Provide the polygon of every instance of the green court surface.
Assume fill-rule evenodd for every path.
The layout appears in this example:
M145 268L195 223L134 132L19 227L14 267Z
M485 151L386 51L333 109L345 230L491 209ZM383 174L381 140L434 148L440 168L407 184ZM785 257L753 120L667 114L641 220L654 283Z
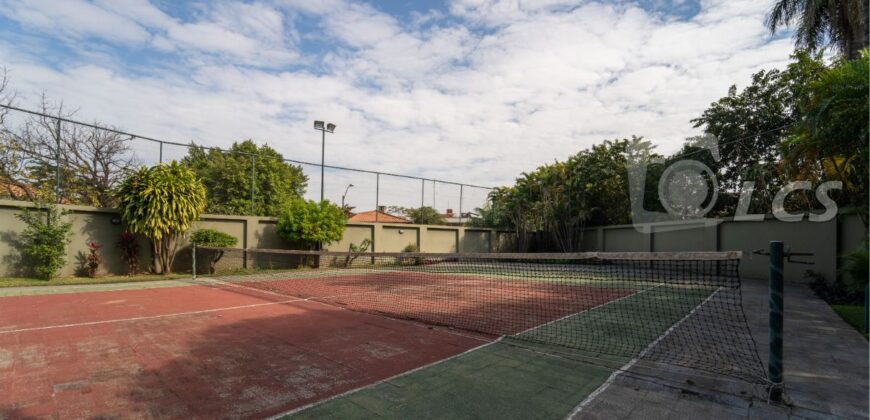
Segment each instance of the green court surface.
M611 373L608 369L565 358L534 352L528 349L499 342L470 352L455 358L327 402L287 417L306 419L336 418L349 419L394 418L562 418L608 378Z
M606 381L613 372L641 352L713 293L713 289L696 289L690 294L683 288L676 294L672 287L655 286L630 296L540 327L519 335L483 346L458 356L289 414L285 418L317 419L322 418L360 419L377 418L563 418ZM533 344L529 340L559 343L559 333L565 330L598 332L596 337L585 337L606 352L600 353L575 350L550 344ZM665 308L653 319L646 319L648 327L641 330L630 327L636 324L630 315L633 308L654 306ZM632 356L612 356L615 352Z

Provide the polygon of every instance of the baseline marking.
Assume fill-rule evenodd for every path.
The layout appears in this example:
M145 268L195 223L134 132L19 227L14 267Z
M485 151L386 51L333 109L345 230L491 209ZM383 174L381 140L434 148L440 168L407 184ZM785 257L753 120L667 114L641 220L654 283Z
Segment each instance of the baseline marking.
M281 301L260 303L228 307L176 313L148 316L86 322L26 328L13 330L0 331L0 334L4 334L44 330L84 326L104 324L145 320L156 319L179 316L194 315L223 311L282 304L304 301L301 298Z

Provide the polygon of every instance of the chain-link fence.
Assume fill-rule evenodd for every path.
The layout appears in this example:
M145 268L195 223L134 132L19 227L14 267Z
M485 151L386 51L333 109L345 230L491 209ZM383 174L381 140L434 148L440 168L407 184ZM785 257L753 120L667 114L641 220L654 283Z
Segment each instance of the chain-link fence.
M487 203L490 187L387 172L343 167L316 163L263 154L261 149L252 148L252 152L170 141L128 132L115 127L87 123L73 119L61 109L43 107L42 112L6 105L0 105L0 172L0 198L35 201L47 199L63 203L111 207L115 204L111 191L129 170L140 166L190 158L194 147L202 152L208 160L231 155L234 162L226 162L224 171L232 172L231 176L224 173L237 187L246 182L245 191L236 188L228 200L236 203L221 213L264 215L262 203L275 193L263 187L264 178L271 176L262 169L263 160L280 160L292 166L308 180L302 196L313 200L326 199L356 213L374 210L397 213L403 208L433 207L454 223L463 223L478 209ZM221 207L210 203L210 210ZM312 133L312 142L320 136Z

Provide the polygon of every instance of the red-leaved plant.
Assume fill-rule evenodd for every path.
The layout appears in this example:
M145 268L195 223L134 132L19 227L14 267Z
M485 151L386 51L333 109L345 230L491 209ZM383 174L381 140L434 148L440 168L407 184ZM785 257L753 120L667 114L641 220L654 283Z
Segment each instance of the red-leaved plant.
M87 272L90 277L96 277L99 267L102 262L102 259L98 251L103 247L95 241L92 241L87 244L88 249L90 253L87 257Z

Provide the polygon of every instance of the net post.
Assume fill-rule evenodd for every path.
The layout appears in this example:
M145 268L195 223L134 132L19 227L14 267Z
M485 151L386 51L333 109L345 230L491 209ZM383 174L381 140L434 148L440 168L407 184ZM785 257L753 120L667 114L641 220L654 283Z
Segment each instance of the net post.
M770 401L782 402L783 386L783 292L784 284L783 275L784 247L782 241L770 241L769 278L769 345L768 378L770 382Z
M191 257L192 271L192 279L196 281L196 274L197 276L196 269L196 245L194 242L191 247L192 253Z

